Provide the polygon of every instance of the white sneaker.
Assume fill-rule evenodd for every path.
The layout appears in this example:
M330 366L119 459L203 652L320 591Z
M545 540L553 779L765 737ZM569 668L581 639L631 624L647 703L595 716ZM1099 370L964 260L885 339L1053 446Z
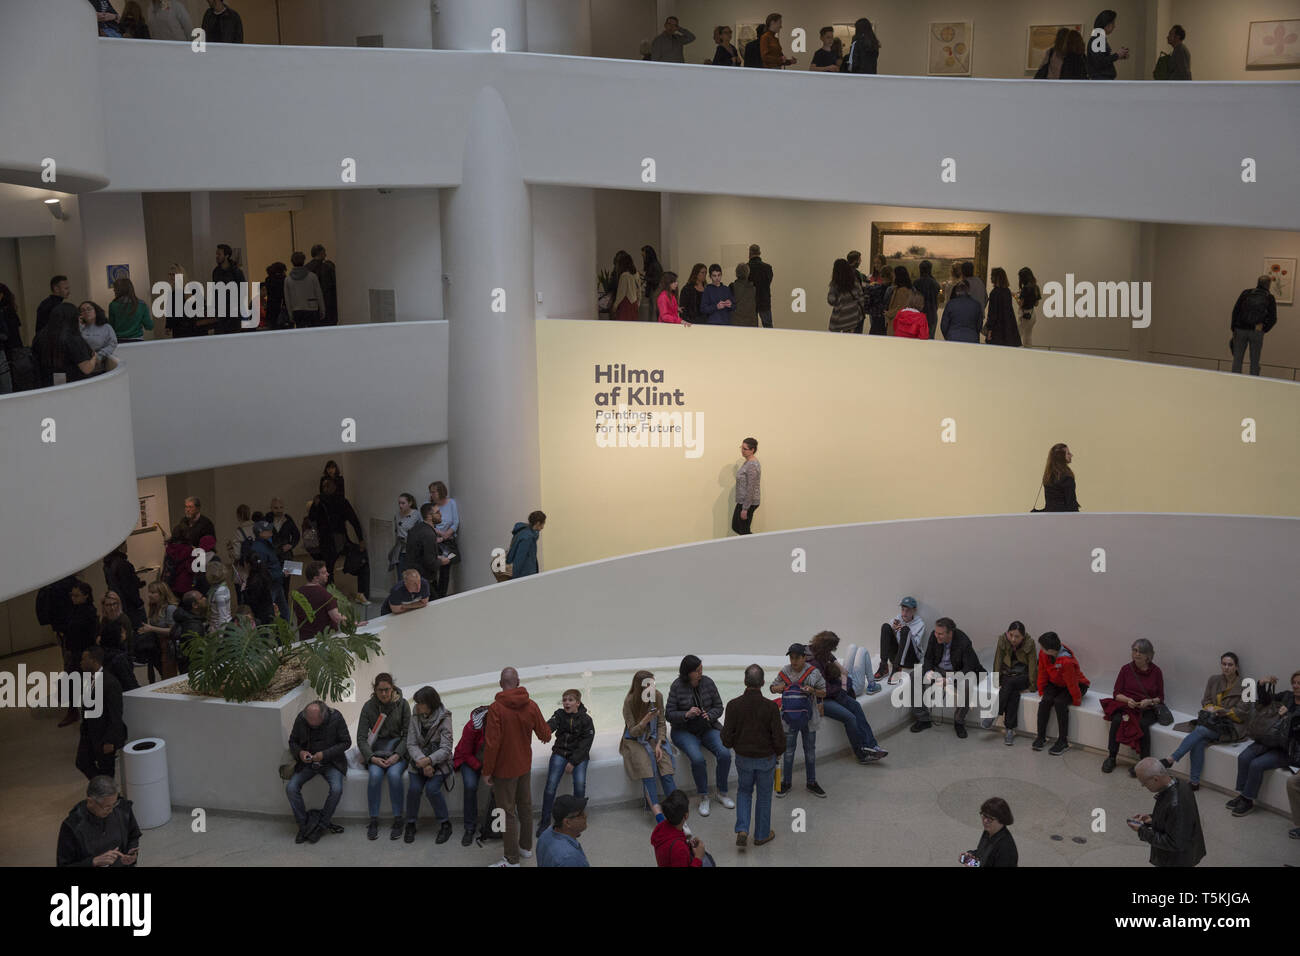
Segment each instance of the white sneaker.
M729 810L734 809L736 805L734 800L725 794L718 794L718 802L725 808Z
M520 848L519 853L520 857L524 859L530 859L533 857L533 853L531 850L527 850Z
M700 801L698 809L699 816L706 817L710 815L710 801L708 797L703 797Z
M521 864L514 863L510 863L507 859L503 858L499 861L490 865L490 868L497 867L510 867L519 868Z

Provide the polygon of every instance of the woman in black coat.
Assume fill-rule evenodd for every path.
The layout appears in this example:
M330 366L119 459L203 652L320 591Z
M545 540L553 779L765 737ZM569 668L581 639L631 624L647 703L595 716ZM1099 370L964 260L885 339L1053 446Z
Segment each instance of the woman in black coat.
M983 868L994 867L1018 867L1018 851L1009 827L1014 820L1007 801L999 797L991 797L979 808L984 831L975 850L963 855L963 862ZM976 863L967 863L973 858Z
M993 287L989 294L986 320L984 330L988 344L1021 347L1021 341L1016 319L1013 299L1007 274L1004 269L997 267L990 272Z
M1081 509L1076 496L1075 477L1069 465L1072 460L1072 454L1066 444L1058 443L1050 449L1042 481L1046 503L1043 510L1049 512L1077 512Z

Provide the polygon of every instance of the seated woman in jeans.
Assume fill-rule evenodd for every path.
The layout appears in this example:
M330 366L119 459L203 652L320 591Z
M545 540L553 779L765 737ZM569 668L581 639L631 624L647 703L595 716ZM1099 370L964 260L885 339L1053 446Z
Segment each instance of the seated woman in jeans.
M850 675L845 673L833 653L839 643L838 635L829 631L822 631L815 636L808 646L811 662L821 670L826 682L826 695L822 702L824 716L841 722L845 727L854 754L860 764L871 763L888 755L880 748L862 709L855 696Z
M662 822L664 817L655 782L657 776L662 784L664 797L676 789L673 774L674 768L672 747L666 740L663 696L654 686L654 675L649 670L636 671L622 707L625 729L619 748L628 778L642 782L648 803L657 823Z
M708 774L703 750L708 749L716 757L716 781L719 802L727 809L735 808L735 803L728 795L728 785L732 754L722 743L720 731L724 703L712 679L703 675L702 661L697 656L688 654L681 661L678 678L672 683L666 703L666 716L671 728L671 742L681 749L690 761L700 800L698 811L702 817L710 814Z
M1101 701L1102 710L1110 724L1108 756L1101 767L1103 773L1111 773L1115 767L1120 744L1126 744L1138 752L1139 759L1150 756L1150 729L1157 719L1158 709L1165 696L1161 669L1153 663L1154 647L1148 639L1140 638L1131 645L1131 662L1122 667L1116 679L1112 697ZM1129 776L1136 777L1136 765L1129 767Z
M485 748L485 724L488 706L484 705L474 709L462 732L461 738L454 751L453 766L461 775L463 786L463 819L464 831L461 842L462 847L473 843L478 821L478 787L483 765L482 761Z
M1033 639L1028 635L1024 623L1014 620L997 642L992 669L999 677L999 695L997 716L1004 719L1004 743L1008 746L1013 746L1018 722L1021 693L1037 687L1037 647ZM980 722L984 729L992 728L995 718L983 717Z
M393 814L390 839L397 840L403 832L403 799L402 776L407 766L407 738L410 720L410 706L394 683L390 673L380 673L374 678L372 695L361 711L356 733L356 739L362 762L368 773L367 795L369 819L367 833L369 841L378 838L379 816L383 782L387 779Z
M440 823L435 843L441 844L450 839L452 828L446 802L442 792L443 784L453 771L453 731L452 714L444 707L436 690L427 684L414 694L414 710L410 721L407 742L409 766L409 784L405 800L406 823L404 837L406 844L414 841L422 791L427 796Z
M581 700L581 692L575 689L567 689L562 694L561 705L547 722L554 734L555 742L549 764L540 822L537 829L538 837L553 824L552 815L557 791L561 780L566 772L572 774L574 797L585 798L585 785L591 747L595 734L594 724Z
M1238 656L1232 652L1225 652L1220 659L1221 672L1209 678L1202 697L1201 712L1195 726L1169 758L1161 758L1161 763L1167 770L1190 752L1190 783L1193 790L1197 790L1204 764L1206 748L1211 744L1220 742L1231 743L1242 739L1250 705L1242 701L1242 678L1240 673Z
M1252 812L1265 773L1270 770L1288 766L1291 762L1287 750L1280 747L1266 745L1255 741L1238 755L1238 771L1235 789L1239 795L1226 804L1236 818ZM1290 676L1291 689L1280 694L1275 693L1277 677L1271 676L1262 681L1256 712L1270 722L1276 718L1295 714L1300 707L1300 670Z

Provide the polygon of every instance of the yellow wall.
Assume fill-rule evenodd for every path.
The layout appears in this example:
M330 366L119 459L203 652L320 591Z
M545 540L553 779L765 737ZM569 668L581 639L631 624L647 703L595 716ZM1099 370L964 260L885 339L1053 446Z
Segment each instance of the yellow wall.
M756 436L764 475L756 532L873 520L1029 511L1038 487L1047 450L1057 440L1071 444L1081 503L1086 510L1300 515L1300 385L1073 354L811 332L544 320L537 323L542 503L549 520L542 538L543 569L729 534L739 442ZM686 404L677 411L704 413L703 455L690 460L682 448L600 448L595 444L595 394L612 388L593 379L596 364L665 370L662 389L682 388ZM941 419L956 422L956 443L941 443ZM1241 420L1257 421L1257 442L1243 443Z

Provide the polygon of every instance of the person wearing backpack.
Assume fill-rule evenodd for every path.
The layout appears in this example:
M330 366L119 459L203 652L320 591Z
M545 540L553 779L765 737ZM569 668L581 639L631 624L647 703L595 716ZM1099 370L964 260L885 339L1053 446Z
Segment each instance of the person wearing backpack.
M1251 375L1259 376L1263 336L1273 328L1277 321L1276 299L1269 291L1272 280L1270 276L1260 275L1255 288L1242 291L1233 308L1231 323L1232 337L1233 373L1241 373L1246 349L1249 344L1251 356Z
M826 696L826 683L821 671L807 661L807 649L803 644L793 643L786 651L790 663L782 668L770 686L771 691L780 695L779 703L785 735L785 746L780 789L776 791L776 797L783 797L790 793L796 745L802 737L807 790L816 796L824 798L827 793L816 783L815 760L816 736L821 720L820 699Z
M776 835L771 826L771 807L776 759L786 750L786 733L777 704L763 695L764 675L762 667L751 663L744 672L744 692L726 704L722 732L722 744L734 752L738 773L738 787L735 829L737 847L743 849L747 846L755 787L757 792L754 820L755 847L772 842Z

